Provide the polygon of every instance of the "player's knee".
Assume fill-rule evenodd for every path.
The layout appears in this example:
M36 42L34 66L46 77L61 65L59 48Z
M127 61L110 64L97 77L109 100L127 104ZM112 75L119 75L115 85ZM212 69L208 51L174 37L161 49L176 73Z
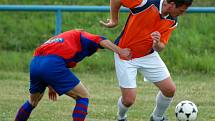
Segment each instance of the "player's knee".
M166 91L162 92L165 96L169 97L173 97L176 91L176 86L174 85L171 87L164 90Z
M36 107L38 105L39 101L40 100L33 99L35 100L30 99L29 103L33 106Z
M124 97L122 101L123 104L127 107L129 107L135 103L135 97L131 97L127 96L128 97Z
M29 102L32 106L36 107L40 100L42 99L43 95L44 94L37 93L35 94L31 94L30 97Z
M83 98L89 98L89 92L87 91L85 92L80 96Z
M170 88L169 92L173 97L176 91L176 86L174 84L171 89Z
M77 94L73 93L66 94L69 96L75 99L80 98L89 98L90 96L89 97L89 92L88 91L84 91L82 92Z

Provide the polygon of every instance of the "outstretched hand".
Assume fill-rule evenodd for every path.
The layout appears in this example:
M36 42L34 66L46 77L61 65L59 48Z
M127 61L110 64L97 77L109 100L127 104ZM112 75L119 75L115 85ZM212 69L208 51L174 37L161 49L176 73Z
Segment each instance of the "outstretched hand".
M48 93L49 99L53 101L57 101L57 95L58 95L54 89L50 86L47 87L49 88Z
M113 28L118 25L118 22L114 22L113 20L109 19L108 18L106 22L105 22L101 20L98 22L103 26L109 28Z
M128 48L123 48L125 49L121 49L119 52L119 55L127 60L130 60L132 57L131 50Z

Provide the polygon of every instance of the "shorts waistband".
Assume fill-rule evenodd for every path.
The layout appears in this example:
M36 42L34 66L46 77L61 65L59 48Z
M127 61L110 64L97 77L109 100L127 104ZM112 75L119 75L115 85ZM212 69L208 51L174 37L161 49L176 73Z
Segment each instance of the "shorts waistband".
M154 49L150 49L152 50L148 53L146 55L152 54L154 51Z
M54 58L63 59L64 61L64 58L60 56L52 54L50 55L36 55L33 57L49 57Z

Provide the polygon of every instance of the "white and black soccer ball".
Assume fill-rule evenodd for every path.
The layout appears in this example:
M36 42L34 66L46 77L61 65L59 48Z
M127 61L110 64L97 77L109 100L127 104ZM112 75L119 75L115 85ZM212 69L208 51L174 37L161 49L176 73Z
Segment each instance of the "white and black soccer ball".
M187 100L183 101L182 101L178 103L175 109L175 111L176 117L178 121L196 121L198 112L197 106L192 102Z

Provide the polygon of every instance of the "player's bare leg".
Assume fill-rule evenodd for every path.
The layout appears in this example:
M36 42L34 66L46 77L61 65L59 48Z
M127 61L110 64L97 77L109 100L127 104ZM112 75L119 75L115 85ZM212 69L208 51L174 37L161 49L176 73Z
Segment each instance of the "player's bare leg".
M45 93L36 93L34 94L30 94L30 96L29 103L34 107L36 107L37 106L39 102L42 98L44 94Z
M171 78L172 77L168 77L168 78L162 81L154 83L160 90L164 96L169 97L173 97L175 93L176 89L176 87Z
M71 90L65 94L75 99L76 101L76 105L73 111L72 118L73 116L73 121L84 121L86 117L88 110L88 105L89 101L88 97L89 99L89 94L87 90L84 85L81 82Z
M128 108L134 104L136 97L136 88L121 88L121 90L122 96L119 98L118 103L118 115L117 113L118 117L118 121L126 121L127 114L126 116L126 114L128 110Z
M71 90L65 94L75 99L78 97L87 98L89 98L89 93L84 85L80 82L80 83Z
M29 101L26 101L21 107L17 113L15 120L16 121L27 121L32 111L37 105L42 98L43 97L43 93L33 93L35 94L30 94L30 96Z
M156 100L156 107L154 109L153 114L153 118L150 119L153 121L153 120L155 121L163 119L165 117L163 117L165 112L171 103L175 92L176 91L176 87L171 78L169 76L168 78L159 82L154 83L159 89L160 90L157 95Z

